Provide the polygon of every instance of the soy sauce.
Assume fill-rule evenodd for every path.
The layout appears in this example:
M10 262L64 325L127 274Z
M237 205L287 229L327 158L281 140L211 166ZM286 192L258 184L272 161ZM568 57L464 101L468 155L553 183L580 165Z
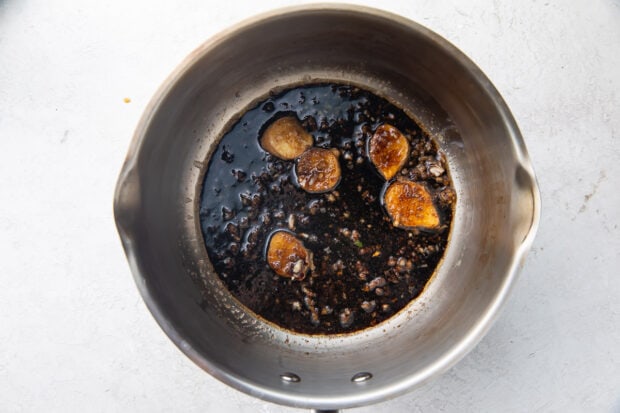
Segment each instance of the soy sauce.
M445 159L435 142L403 111L385 99L357 87L335 84L313 84L291 89L267 98L244 114L221 139L211 158L204 179L200 203L200 222L208 255L217 273L232 294L253 312L285 329L306 334L325 334L348 333L376 325L395 314L421 293L445 251L456 199ZM409 139L410 155L398 176L426 184L443 224L435 231L407 230L394 227L382 204L382 192L387 184L369 161L366 144L376 127L386 122L399 129ZM342 177L334 191L321 194L307 193L300 188L295 178L295 162L278 159L262 149L259 143L260 135L270 123L283 116L295 116L313 137L314 147L338 149ZM266 244L270 234L282 228L295 234L313 254L315 269L301 281L276 275L266 261Z

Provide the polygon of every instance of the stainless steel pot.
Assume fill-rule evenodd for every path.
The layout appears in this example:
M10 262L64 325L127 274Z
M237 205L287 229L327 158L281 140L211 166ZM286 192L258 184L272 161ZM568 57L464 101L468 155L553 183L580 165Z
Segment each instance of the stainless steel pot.
M116 189L114 209L119 232L138 287L150 311L173 342L198 365L223 382L259 398L291 406L330 409L358 406L392 398L448 369L473 348L491 326L515 282L517 272L534 237L539 218L539 193L524 143L509 109L488 79L466 56L438 35L409 20L377 10L345 5L315 5L276 11L245 22L213 38L191 54L164 83L148 107L136 131ZM388 98L411 114L435 137L446 154L458 196L451 238L444 260L422 295L390 320L360 333L337 336L307 336L288 332L263 322L233 299L214 272L203 244L197 213L202 179L211 152L231 121L268 92L297 84L324 80L356 84Z

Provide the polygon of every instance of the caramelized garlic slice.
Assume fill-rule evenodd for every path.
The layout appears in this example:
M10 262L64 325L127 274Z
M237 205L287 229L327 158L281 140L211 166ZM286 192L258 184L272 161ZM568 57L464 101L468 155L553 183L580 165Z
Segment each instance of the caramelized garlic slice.
M279 230L270 236L267 252L267 261L269 265L279 276L301 280L305 277L308 271L314 268L312 258L312 254L303 244L300 240L291 233L283 230Z
M391 125L387 124L383 124L378 127L369 141L369 156L371 161L385 180L389 180L404 166L409 154L409 144L407 139L398 129Z
M412 228L435 229L440 226L440 219L429 192L423 184L407 180L397 180L389 185L384 194L384 204L388 214L392 220L393 226L407 229Z
M332 150L319 148L310 148L303 153L299 158L296 165L296 171L297 179L301 188L310 193L321 193L333 190L337 186L340 181L341 175L341 170L338 158Z
M296 158L313 145L313 138L302 126L299 122L296 117L288 116L276 120L264 131L260 139L260 144L262 148L274 156L284 160L292 160Z

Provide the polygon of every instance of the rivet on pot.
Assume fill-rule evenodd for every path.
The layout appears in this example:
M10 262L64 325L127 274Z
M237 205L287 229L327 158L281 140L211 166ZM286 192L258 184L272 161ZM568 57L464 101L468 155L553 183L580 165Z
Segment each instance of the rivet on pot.
M351 379L352 382L357 383L362 383L367 381L371 379L373 376L371 373L367 372L362 372L355 374Z
M290 383L296 383L301 381L300 377L299 376L291 372L281 373L280 377L283 382Z

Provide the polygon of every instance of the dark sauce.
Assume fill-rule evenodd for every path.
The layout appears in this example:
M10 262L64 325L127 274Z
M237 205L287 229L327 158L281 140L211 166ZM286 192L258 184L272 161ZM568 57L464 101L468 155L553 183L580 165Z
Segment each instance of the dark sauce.
M204 180L200 204L200 220L208 255L217 273L233 295L253 312L285 329L308 334L347 333L373 326L392 316L419 295L432 275L446 248L455 197L445 159L432 139L400 109L384 99L357 87L329 84L318 84L298 87L270 97L245 113L222 138L211 159ZM393 226L382 205L381 198L386 183L368 159L366 142L379 124L388 123L396 127L410 140L410 157L398 175L427 185L443 223L436 231L405 230ZM295 161L284 161L265 152L258 143L263 130L278 117L295 115L306 130L312 134L315 147L339 149L342 174L340 183L332 192L311 195L298 187L294 170ZM266 244L272 232L283 228L294 233L313 254L315 269L302 281L278 276L266 262Z

